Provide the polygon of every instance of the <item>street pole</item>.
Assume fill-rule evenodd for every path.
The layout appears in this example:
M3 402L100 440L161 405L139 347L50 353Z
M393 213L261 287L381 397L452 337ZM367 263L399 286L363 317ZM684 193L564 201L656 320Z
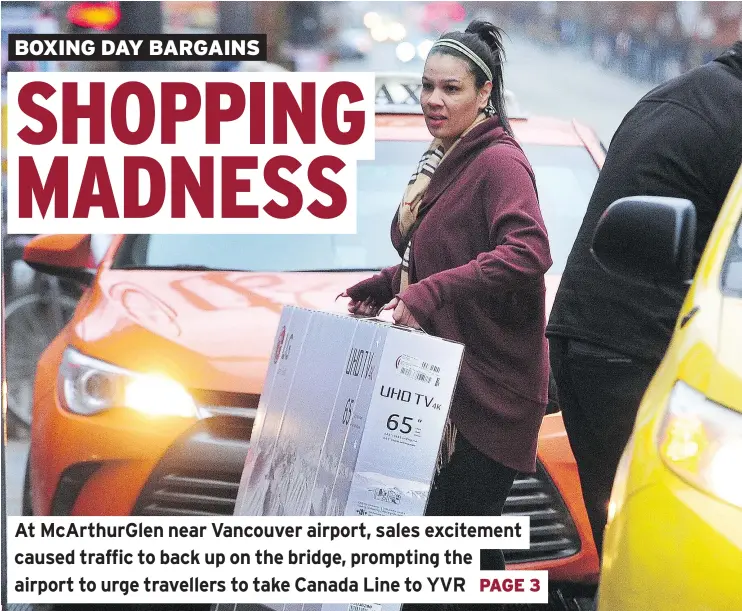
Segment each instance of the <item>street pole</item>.
M126 35L161 34L163 30L162 5L160 1L137 1L128 0L120 2L121 19L118 25L118 32ZM144 61L134 60L120 62L120 71L128 72L165 71L164 61Z
M246 34L250 33L253 26L252 10L248 1L236 1L234 2L217 2L218 12L218 21L219 33L224 34Z

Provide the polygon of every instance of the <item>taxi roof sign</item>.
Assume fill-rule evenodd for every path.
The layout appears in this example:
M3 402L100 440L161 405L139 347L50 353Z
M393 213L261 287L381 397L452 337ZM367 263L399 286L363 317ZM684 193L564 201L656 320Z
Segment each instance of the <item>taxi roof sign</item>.
M421 74L410 72L377 72L376 77L376 95L375 100L377 112L384 113L421 113L420 100L420 95L422 87ZM527 114L522 110L514 93L507 88L504 93L508 117L513 118L526 118Z
M376 104L380 107L407 107L406 111L410 113L410 107L420 109L421 75L413 73L389 73L376 73Z

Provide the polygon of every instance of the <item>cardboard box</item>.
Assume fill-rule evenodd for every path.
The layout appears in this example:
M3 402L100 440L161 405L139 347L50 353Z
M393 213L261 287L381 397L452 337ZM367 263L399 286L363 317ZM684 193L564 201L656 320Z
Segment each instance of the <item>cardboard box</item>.
M456 384L463 354L463 345L374 319L364 319L287 306L283 309L251 439L251 443L239 489L234 515L379 515L424 515L441 439ZM323 605L324 610L347 611L349 605ZM399 609L399 605L378 605L384 611Z

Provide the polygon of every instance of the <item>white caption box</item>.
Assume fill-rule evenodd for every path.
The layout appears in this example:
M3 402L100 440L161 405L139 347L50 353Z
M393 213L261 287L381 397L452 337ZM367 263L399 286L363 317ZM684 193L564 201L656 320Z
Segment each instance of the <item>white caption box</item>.
M485 602L547 602L548 578L546 571L481 571L478 566L480 549L523 549L529 546L529 518L437 517L250 517L215 520L204 518L8 518L8 601L15 603L212 603L225 610L237 603L262 603L282 607L287 604L394 605L406 602Z

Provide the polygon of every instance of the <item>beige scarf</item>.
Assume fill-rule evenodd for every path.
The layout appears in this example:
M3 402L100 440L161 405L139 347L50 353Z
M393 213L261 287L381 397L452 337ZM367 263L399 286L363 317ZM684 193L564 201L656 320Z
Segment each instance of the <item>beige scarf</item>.
M398 218L398 227L403 238L407 238L408 234L417 220L420 205L435 171L440 164L451 152L465 135L475 127L489 117L482 111L474 121L454 142L445 152L441 139L434 139L423 155L408 184L399 207ZM436 462L436 474L449 463L455 448L457 431L455 425L448 419L445 426L439 451ZM409 239L402 260L400 294L409 286L409 268L411 249L411 239Z

